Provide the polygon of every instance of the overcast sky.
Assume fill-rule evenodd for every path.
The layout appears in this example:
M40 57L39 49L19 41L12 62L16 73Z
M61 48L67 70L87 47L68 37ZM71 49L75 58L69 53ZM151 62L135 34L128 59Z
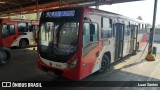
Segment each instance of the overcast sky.
M154 0L145 0L143 1L139 1L131 2L116 4L108 5L104 5L99 7L100 9L105 10L112 12L117 13L133 18L137 18L138 16L142 16L143 21L144 21L148 23L152 24L153 16L153 10L154 4ZM160 24L160 1L158 0L159 1L157 5L157 17L156 24Z

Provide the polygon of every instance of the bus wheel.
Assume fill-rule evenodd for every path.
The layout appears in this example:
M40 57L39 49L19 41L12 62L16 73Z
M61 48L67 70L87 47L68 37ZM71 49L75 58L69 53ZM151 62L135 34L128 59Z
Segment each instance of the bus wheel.
M9 49L5 48L4 48L0 50L0 65L4 65L8 63L11 59L11 51Z
M102 73L106 71L108 68L109 70L110 62L109 64L110 61L108 56L106 55L104 55L101 62L101 67L99 71L98 72L98 73Z
M20 48L24 48L28 47L29 44L27 40L23 39L21 41L20 39L19 46Z
M136 55L138 53L139 47L139 41L136 45L136 48L134 52L133 51L133 55Z

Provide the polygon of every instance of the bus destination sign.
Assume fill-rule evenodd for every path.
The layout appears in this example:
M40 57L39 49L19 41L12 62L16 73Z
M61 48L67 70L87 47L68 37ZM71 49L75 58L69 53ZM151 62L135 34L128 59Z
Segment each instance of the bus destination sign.
M46 18L53 18L66 17L74 17L75 15L75 10L70 10L68 11L50 11L46 12Z

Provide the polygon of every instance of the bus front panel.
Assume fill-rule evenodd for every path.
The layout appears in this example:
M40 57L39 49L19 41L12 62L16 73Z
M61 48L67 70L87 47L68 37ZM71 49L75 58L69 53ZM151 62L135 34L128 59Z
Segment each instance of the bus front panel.
M79 79L79 69L78 65L80 60L80 56L79 51L81 51L77 48L81 48L81 44L79 43L80 39L79 37L80 35L80 31L81 13L81 9L58 9L56 10L52 10L43 12L41 16L40 23L39 35L38 42L39 59L38 62L39 68L47 72L53 71L52 72L55 74L59 75L72 79Z

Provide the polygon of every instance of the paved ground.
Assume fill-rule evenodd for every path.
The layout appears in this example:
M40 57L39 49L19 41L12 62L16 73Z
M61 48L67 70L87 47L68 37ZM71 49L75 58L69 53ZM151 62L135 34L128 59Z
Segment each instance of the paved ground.
M160 81L160 47L160 43L156 43L153 45L157 47L157 54L156 61L148 61L144 60L144 58L146 55L147 49L143 53L144 48L135 56L126 57L125 59L120 61L113 64L112 65L111 69L106 72L107 73L99 74L95 74L91 75L81 81ZM18 49L12 50L13 58L13 59L8 65L1 67L0 68L0 81L51 81L60 80L69 81L66 79L49 75L46 73L42 71L38 70L36 62L37 58L37 54L35 50L32 49L34 48L30 48L26 49ZM104 90L108 89L109 90L153 90L159 90L160 88L156 87L142 87L144 88L138 87L70 87L66 88L52 88L52 90L59 89L59 90L63 89L68 90L76 90L74 89L83 90L100 90L98 89ZM143 52L141 59L140 57ZM4 88L2 89L7 89L8 90L8 88ZM28 89L30 90L32 88ZM38 87L37 90L39 90ZM91 84L93 83L88 83Z

